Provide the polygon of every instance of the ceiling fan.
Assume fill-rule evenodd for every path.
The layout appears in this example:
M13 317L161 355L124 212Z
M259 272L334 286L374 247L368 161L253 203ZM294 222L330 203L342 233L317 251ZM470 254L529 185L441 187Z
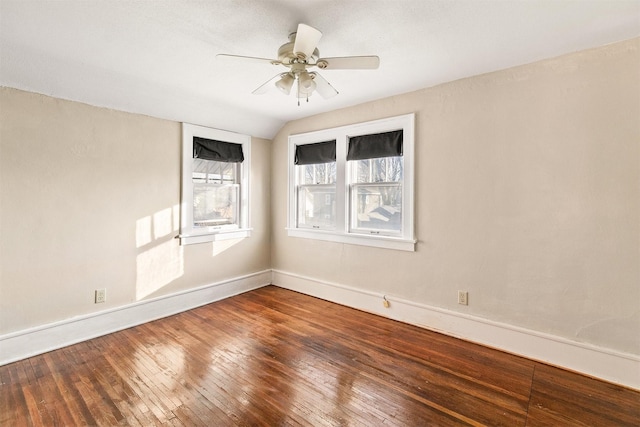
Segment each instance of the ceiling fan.
M316 46L323 35L320 31L310 26L300 23L296 32L289 34L289 41L278 48L278 59L271 59L223 54L216 55L218 59L247 61L259 63L268 63L274 65L281 65L289 69L278 74L252 92L254 94L265 94L273 84L284 94L289 95L295 83L297 83L295 91L299 106L300 99L308 99L316 90L325 100L339 94L336 89L316 71L307 71L315 67L324 70L367 69L377 69L379 65L379 56L357 56L320 58L319 52Z

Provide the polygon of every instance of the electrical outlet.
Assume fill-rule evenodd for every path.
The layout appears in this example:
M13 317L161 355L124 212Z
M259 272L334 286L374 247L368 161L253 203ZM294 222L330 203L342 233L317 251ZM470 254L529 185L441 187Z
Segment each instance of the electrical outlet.
M466 291L458 291L458 304L464 305L468 305L468 292Z
M95 303L102 303L106 302L106 289L97 289L99 290L95 290Z

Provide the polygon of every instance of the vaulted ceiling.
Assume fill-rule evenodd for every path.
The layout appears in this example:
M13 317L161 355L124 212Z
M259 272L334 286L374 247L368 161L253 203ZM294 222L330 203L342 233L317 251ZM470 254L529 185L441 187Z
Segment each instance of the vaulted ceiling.
M640 36L640 0L235 0L55 0L0 0L0 85L17 88L94 105L271 138L287 121L484 73ZM216 60L216 54L223 53L276 59L278 49L302 21L324 33L318 45L321 56L379 55L381 64L378 70L326 70L320 72L340 93L326 100L316 94L299 106L294 95L286 96L274 90L260 96L250 93L283 69L269 64L236 63Z

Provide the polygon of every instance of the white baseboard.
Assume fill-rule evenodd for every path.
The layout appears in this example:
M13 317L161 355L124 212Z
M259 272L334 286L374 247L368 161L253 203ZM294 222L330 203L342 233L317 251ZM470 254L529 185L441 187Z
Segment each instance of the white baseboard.
M136 302L128 305L77 317L0 336L0 366L9 363L87 340L175 314L271 284L271 269L255 273L156 298Z
M640 389L640 356L633 355L570 340L560 337L439 308L387 296L390 303L389 309L383 306L383 295L335 283L331 283L278 270L273 270L272 282L274 285L417 326L511 353L636 389Z
M156 298L0 336L0 366L9 363L175 314L274 283L274 285L442 333L612 382L640 390L640 357L506 324L388 296L390 307L386 309L382 303L383 295L377 293L277 270L259 272Z

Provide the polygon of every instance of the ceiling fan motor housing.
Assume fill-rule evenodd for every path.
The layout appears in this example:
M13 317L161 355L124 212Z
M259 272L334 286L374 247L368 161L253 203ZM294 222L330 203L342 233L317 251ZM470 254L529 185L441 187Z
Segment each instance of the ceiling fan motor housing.
M289 35L289 42L282 45L278 50L278 59L283 65L288 66L293 63L300 62L310 64L315 64L315 63L319 57L319 51L316 47L313 52L311 56L304 58L304 55L296 55L293 50L295 42L296 32L294 32Z

